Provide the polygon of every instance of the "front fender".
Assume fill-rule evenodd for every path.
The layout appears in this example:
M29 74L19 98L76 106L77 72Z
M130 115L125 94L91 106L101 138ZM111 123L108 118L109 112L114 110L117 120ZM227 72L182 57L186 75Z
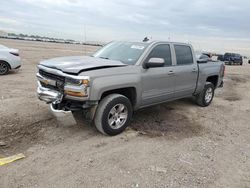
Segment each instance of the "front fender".
M140 102L141 87L140 82L141 84L140 78L138 75L134 74L122 74L124 75L119 75L104 77L95 78L92 82L92 86L90 92L90 100L100 100L103 93L107 91L118 89L127 88L132 87L136 89L136 94L137 102Z

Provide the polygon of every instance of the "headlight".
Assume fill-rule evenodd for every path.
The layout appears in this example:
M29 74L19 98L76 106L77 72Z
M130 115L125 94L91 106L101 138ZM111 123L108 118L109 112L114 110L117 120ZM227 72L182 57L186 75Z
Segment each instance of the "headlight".
M83 85L87 87L88 85L89 87L89 79L76 79L68 77L65 79L65 83L67 84L74 85L78 85L76 86L80 85Z
M89 78L83 79L78 78L66 77L65 80L64 93L69 96L78 97L88 97L89 95L89 85L90 83Z

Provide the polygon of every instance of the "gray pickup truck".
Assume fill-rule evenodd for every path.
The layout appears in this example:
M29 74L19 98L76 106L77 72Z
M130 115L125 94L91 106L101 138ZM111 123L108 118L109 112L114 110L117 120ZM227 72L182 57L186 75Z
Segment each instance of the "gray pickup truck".
M214 96L214 90L219 87L223 87L223 79L225 67L222 62L197 62L192 46L188 44L157 41L144 43L142 42L112 42L108 44L91 56L64 57L47 60L40 62L37 75L38 83L38 88L37 90L39 99L51 105L53 110L64 111L72 111L73 114L81 112L85 118L92 120L99 131L104 134L111 135L116 135L122 132L129 125L134 110L182 98L193 97L200 106L204 107L210 104Z

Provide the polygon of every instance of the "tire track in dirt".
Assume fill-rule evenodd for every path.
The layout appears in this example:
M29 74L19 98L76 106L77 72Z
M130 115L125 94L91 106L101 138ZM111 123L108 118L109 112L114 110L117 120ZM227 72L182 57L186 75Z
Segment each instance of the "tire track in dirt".
M137 131L142 135L146 135L150 137L164 136L169 139L181 139L201 135L205 130L203 126L193 118L194 114L185 115L185 112L183 112L177 107L170 107L174 105L170 103L171 104L164 104L157 106L145 109L135 113L134 120L131 125L132 128Z

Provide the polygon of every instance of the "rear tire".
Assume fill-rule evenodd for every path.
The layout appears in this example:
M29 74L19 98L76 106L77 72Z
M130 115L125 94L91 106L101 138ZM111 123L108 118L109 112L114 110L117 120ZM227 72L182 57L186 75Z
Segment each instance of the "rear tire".
M124 131L129 124L132 117L132 113L133 109L130 100L126 97L122 95L118 94L111 94L102 99L97 108L96 115L95 113L94 123L98 131L106 135L108 135L112 136L117 135Z
M4 62L5 61L0 61L0 75L5 75L9 73L9 68L10 70L8 63Z
M196 102L199 106L204 107L205 107L210 105L212 101L213 100L215 87L214 86L211 82L206 82L205 86L203 90L196 98Z

